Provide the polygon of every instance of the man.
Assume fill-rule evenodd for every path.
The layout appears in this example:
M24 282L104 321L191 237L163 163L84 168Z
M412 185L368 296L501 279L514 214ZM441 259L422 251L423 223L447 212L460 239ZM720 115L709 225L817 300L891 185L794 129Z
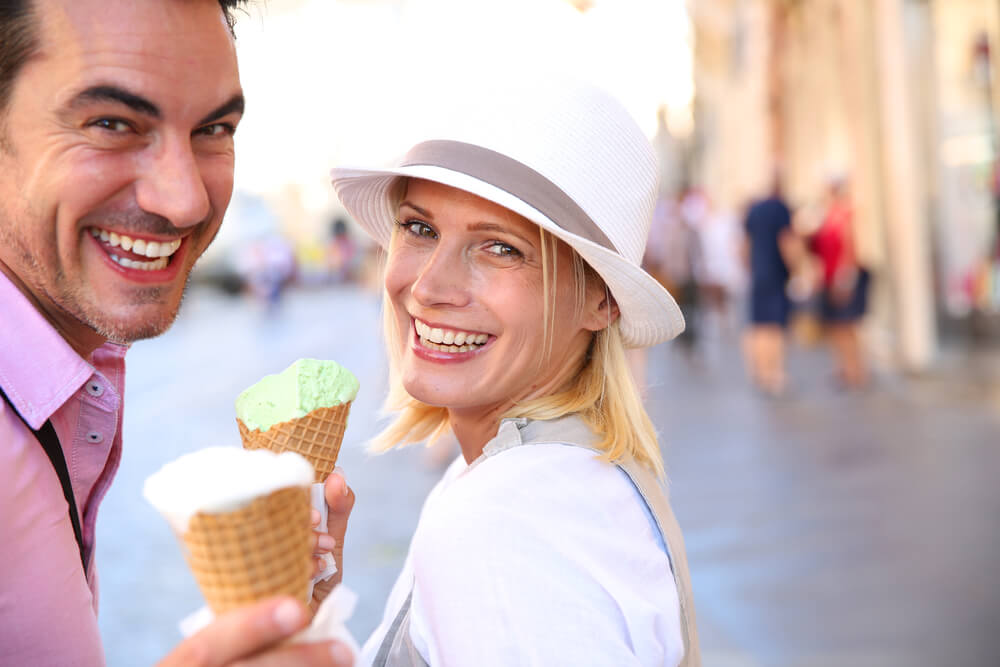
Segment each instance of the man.
M95 515L120 461L124 355L128 342L162 333L174 320L190 269L217 232L232 191L234 155L233 134L244 109L229 15L241 0L10 0L0 3L0 385L7 399L0 399L0 536L0 665L96 665L104 661L97 624L97 573L93 558ZM222 617L167 656L164 665L347 664L340 645L324 643L280 649L277 645L308 623L308 610L291 599L276 599ZM353 499L339 475L327 482L331 535L341 538Z
M791 213L782 195L780 180L776 176L770 195L750 205L745 220L744 258L749 269L750 285L750 323L745 341L749 372L756 387L770 396L783 396L786 386L785 357L785 332L791 310L791 303L785 291L791 269L799 260L803 251L800 241L791 227Z

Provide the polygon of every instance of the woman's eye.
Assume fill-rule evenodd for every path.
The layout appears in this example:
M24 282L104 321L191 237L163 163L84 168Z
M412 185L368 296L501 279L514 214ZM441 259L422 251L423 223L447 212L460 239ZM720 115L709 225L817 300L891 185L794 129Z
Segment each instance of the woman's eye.
M428 238L436 238L436 232L428 224L415 220L408 220L399 223L401 227L409 233L419 237Z
M486 248L487 252L503 257L518 257L522 254L519 250L512 246L502 242L496 241L493 242Z

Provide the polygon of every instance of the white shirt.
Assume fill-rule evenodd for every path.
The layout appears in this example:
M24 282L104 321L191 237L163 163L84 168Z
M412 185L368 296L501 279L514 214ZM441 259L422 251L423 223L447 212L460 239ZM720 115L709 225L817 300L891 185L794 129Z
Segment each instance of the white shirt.
M645 506L628 477L614 465L602 463L591 450L558 444L537 444L512 449L468 466L461 457L452 464L425 503L404 567L391 593L382 622L363 647L361 664L372 663L387 631L412 588L413 592L410 628L411 638L420 655L432 666L587 665L677 665L683 654L678 597L669 563Z

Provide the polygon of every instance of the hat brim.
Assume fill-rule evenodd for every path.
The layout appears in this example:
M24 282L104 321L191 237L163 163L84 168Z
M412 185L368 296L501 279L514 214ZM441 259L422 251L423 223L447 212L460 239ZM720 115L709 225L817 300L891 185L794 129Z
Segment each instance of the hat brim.
M349 168L334 168L331 173L333 184L342 205L376 242L387 249L393 232L395 211L389 196L390 185L399 177L417 178L436 182L474 194L517 213L568 244L602 277L619 307L623 339L626 347L646 347L674 338L685 329L684 318L675 300L661 284L640 267L628 261L615 252L564 229L533 207L511 193L464 173L430 165L415 165L385 169Z

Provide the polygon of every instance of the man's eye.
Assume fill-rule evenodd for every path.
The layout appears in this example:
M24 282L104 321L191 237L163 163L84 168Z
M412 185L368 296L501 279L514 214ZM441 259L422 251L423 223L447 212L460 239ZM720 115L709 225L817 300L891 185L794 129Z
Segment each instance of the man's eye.
M127 121L116 118L101 118L92 122L92 126L97 127L112 132L119 133L131 131L132 127Z
M199 128L198 132L203 135L215 137L228 135L231 136L235 134L235 126L230 123L216 123Z

